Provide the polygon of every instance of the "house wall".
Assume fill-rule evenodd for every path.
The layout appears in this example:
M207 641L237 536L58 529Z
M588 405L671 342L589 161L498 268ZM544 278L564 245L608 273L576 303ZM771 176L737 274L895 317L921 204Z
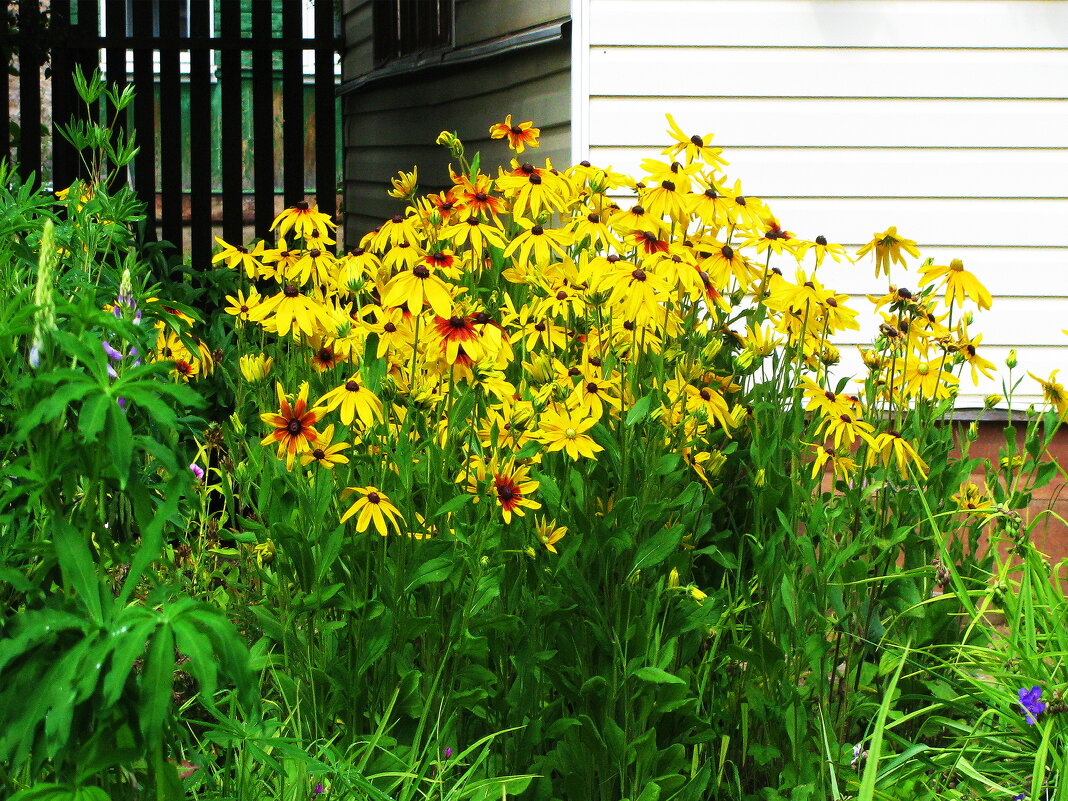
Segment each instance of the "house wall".
M1068 31L1068 2L939 0L576 0L576 109L575 156L630 172L667 145L665 111L688 133L715 133L714 144L724 147L729 177L742 179L745 193L766 199L785 228L809 239L821 234L854 249L893 224L939 265L959 257L995 294L994 310L977 315L973 331L985 332L981 352L1000 367L1010 347L1018 346L1020 368L1044 377L1068 361L1068 235ZM870 257L856 267L820 269L824 284L855 294L885 292L886 280L874 281ZM852 344L870 343L876 319L868 313L861 333L841 339L845 370L854 373L860 363ZM985 381L976 389L965 379L959 406L981 406L984 394L1001 391L1000 382ZM1026 376L1016 396L1021 403L1040 400L1040 387ZM916 275L898 284L915 288Z
M489 139L488 128L510 112L517 121L534 120L542 132L540 148L523 157L542 161L547 157L564 167L570 152L570 44L561 40L474 62L420 71L343 95L346 237L353 244L364 233L401 209L401 202L386 195L391 177L418 164L421 190L436 191L449 185L447 151L434 143L441 130L457 130L470 156L481 150L483 171L495 174L497 165L506 165L511 155L503 141ZM500 0L457 0L455 8L455 47L459 49L495 41L510 34L569 19L570 3L566 0L508 4L509 14L502 14ZM343 27L347 44L342 63L344 82L373 72L371 4L368 0L349 0L343 4Z

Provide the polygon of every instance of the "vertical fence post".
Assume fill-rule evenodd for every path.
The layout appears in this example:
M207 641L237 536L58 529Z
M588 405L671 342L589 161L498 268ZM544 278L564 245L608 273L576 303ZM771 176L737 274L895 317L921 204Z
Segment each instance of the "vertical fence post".
M180 49L184 43L179 36L179 5L174 2L164 2L159 4L159 114L160 136L160 185L162 204L161 223L163 239L172 243L180 252L183 248L183 194L182 157L183 135L182 92L180 69Z
M81 102L73 85L74 53L70 40L73 35L71 23L71 0L53 0L51 7L51 33L53 40L51 60L52 124L52 178L54 190L66 188L78 177L78 153L60 132L60 126L68 124L74 119L77 107Z
M107 82L115 87L120 95L127 84L126 0L105 0L104 8L105 18L105 34L106 38L104 67ZM120 112L115 126L113 142L125 142L128 132L127 119L130 109ZM123 169L116 175L113 187L117 189L126 185L127 181L128 169Z
M337 198L336 113L335 62L337 47L337 39L335 32L334 4L326 2L315 3L314 14L315 48L316 188L319 210L333 218L337 211Z
M220 51L220 89L221 107L227 118L226 124L220 124L223 237L228 243L238 245L243 244L243 167L244 151L241 57L241 51L235 47ZM228 41L236 42L241 39L241 17L239 0L220 0L220 36Z
M303 39L302 10L300 3L289 3L282 7L282 36L286 43L282 56L282 93L283 139L282 145L284 205L288 207L304 199L306 179L304 173L304 144L307 127L304 123L304 77L303 52L295 47L297 40Z
M41 128L40 58L41 52L39 7L37 0L20 0L19 7L20 30L19 69L20 115L19 165L21 178L26 181L32 173L36 176L35 183L39 185L41 178Z
M190 199L190 259L194 270L209 268L212 242L211 233L211 199L212 155L211 131L216 122L211 100L210 56L208 38L210 34L210 9L208 0L190 0L189 7L190 16L189 141Z
M257 238L267 238L274 215L275 190L274 177L274 90L272 35L272 2L260 2L252 4L252 71L254 78L252 85L254 173L255 232Z
M145 240L152 242L157 240L156 162L155 112L156 96L153 51L142 42L133 51L133 78L136 91L133 115L139 150L134 160L134 186L137 194L146 207ZM136 2L132 6L132 30L134 38L142 40L153 36L152 3Z

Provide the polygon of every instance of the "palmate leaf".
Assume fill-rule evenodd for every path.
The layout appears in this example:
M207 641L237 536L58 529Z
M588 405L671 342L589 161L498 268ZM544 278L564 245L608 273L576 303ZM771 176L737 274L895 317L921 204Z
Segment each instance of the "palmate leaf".
M168 624L157 629L149 646L141 679L138 707L139 724L143 737L151 749L155 751L162 747L164 726L171 704L175 662L173 630Z

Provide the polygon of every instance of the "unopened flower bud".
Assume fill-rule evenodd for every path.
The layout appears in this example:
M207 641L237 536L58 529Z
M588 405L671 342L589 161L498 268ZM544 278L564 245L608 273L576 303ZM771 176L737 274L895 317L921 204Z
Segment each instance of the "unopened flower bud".
M1003 397L1000 395L995 393L986 396L984 399L984 408L988 409L992 409L999 405L1003 401Z
M1011 349L1006 359L1006 365L1009 369L1013 369L1018 365L1017 357L1017 353L1015 349Z

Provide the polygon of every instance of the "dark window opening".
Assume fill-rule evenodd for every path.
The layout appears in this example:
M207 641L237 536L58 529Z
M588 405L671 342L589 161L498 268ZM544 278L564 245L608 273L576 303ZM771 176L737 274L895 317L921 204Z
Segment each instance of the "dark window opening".
M453 16L453 0L374 0L373 11L374 53L375 66L380 66L392 60L429 50L450 46L452 42Z

